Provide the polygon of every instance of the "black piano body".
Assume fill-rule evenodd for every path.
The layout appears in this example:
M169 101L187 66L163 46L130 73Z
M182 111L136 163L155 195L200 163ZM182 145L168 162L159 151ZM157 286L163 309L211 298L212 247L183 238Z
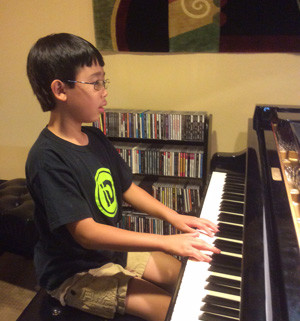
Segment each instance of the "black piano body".
M241 320L264 320L295 321L300 320L300 262L299 245L291 211L290 203L288 197L275 139L275 135L272 129L273 124L287 126L296 119L300 122L300 109L280 106L256 106L253 121L249 125L247 159L247 189L246 198L244 248L245 258L243 274L243 282L241 314ZM255 246L252 246L253 240L252 234L255 230L258 238L255 242ZM298 139L290 136L285 138L291 142ZM280 171L280 177L274 177L274 171ZM264 230L264 223L266 234L260 232ZM252 264L259 266L257 270Z
M243 241L242 280L240 314L239 321L300 321L300 262L299 241L292 216L290 204L285 185L274 133L272 129L273 125L289 126L289 122L300 121L300 108L281 106L265 106L256 106L253 119L249 119L248 132L248 143L246 152L234 155L224 154L214 154L211 163L211 171L220 171L245 173L246 189ZM167 321L172 319L172 313L181 281L180 277L177 289L172 299L166 319ZM298 139L294 137L284 137L288 140L293 141ZM184 263L181 274L184 275ZM293 134L291 130L286 132Z

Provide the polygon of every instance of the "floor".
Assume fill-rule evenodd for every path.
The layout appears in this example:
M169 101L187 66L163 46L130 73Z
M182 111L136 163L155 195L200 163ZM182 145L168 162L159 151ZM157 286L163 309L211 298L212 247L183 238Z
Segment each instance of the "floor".
M32 299L36 293L37 288L33 264L32 260L24 258L23 257L5 252L0 257L0 321L16 321L19 316Z

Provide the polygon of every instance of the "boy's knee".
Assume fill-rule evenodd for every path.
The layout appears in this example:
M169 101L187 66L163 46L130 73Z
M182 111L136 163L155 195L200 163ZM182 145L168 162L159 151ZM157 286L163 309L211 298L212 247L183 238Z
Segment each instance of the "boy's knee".
M161 252L153 252L150 257L143 276L144 279L154 283L168 291L168 292L172 294L176 286L179 274L181 267L181 262L172 256Z
M129 281L125 305L125 309L127 313L140 317L146 320L153 321L157 321L164 320L167 313L171 298L170 294L166 291L152 283L142 279L137 278L133 278Z

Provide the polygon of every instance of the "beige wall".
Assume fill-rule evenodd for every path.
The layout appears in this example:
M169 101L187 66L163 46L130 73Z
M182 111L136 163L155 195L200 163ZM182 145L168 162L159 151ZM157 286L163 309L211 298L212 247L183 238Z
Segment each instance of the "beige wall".
M121 53L117 54L105 53L106 72L111 81L109 92L109 106L121 108L137 108L177 110L205 110L213 115L213 142L212 151L225 151L230 152L242 150L246 147L247 119L252 116L255 105L259 103L268 104L300 105L300 56L293 54L133 54ZM0 40L1 44L0 59L0 179L8 179L16 177L24 177L24 165L28 151L38 134L47 122L48 114L43 114L32 92L26 77L26 57L31 46L39 37L56 32L70 32L81 36L95 44L93 24L92 0L0 0Z

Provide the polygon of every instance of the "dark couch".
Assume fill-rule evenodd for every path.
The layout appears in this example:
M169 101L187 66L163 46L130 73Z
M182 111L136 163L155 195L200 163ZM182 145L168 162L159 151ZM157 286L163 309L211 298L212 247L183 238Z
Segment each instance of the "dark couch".
M34 203L26 186L26 181L23 177L11 180L0 182L0 251L3 252L5 251L29 257L33 257L33 250L38 238L38 234L34 223L33 216Z

